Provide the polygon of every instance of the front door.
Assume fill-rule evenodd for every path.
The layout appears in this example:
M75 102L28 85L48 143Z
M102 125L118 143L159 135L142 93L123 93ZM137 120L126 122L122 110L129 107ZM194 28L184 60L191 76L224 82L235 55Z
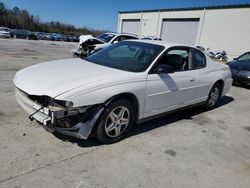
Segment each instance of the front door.
M186 48L176 48L168 50L159 60L149 73L147 78L146 99L145 104L144 117L146 117L162 113L176 109L180 107L185 106L192 103L196 99L197 95L195 95L196 79L195 74L192 73L196 70L192 70L190 65L192 60L192 54L191 50L185 47ZM157 67L162 64L167 64L173 68L173 73L157 73Z

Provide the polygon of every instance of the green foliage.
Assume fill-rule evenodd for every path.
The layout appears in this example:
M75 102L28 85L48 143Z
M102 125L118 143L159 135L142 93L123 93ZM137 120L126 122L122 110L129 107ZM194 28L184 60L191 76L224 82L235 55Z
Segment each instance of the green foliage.
M30 30L36 32L41 32L58 33L74 35L81 35L90 34L94 36L95 36L101 33L106 32L104 31L96 30L87 28L85 27L77 28L74 26L69 24L65 24L57 21L46 22L42 22L37 14L37 16L30 15L28 11L26 10L22 10L17 7L15 7L11 10L12 9L7 9L4 3L0 2L0 27L8 27L12 29L23 29Z

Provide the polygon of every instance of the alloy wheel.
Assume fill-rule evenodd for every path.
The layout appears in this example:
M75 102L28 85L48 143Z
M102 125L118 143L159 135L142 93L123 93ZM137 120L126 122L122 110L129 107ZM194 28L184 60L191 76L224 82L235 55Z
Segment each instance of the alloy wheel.
M118 106L109 113L105 122L105 132L109 137L114 138L119 137L127 128L130 122L130 114L128 108L124 106Z
M214 87L211 92L210 94L208 103L209 107L213 107L217 102L219 98L220 94L220 91L218 87Z

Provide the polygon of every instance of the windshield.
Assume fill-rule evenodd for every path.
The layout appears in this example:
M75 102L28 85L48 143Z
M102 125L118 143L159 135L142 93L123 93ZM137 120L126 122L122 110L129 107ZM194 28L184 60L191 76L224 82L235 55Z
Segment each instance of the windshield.
M250 61L250 53L246 53L242 55L236 60L241 61Z
M159 45L152 44L140 42L128 41L124 41L120 42L105 48L93 54L86 58L84 59L90 62L109 67L132 72L141 72L145 71L154 60L164 49L164 47Z
M112 38L116 36L113 34L100 34L102 35L97 35L99 36L95 37L105 42L107 42L111 41Z

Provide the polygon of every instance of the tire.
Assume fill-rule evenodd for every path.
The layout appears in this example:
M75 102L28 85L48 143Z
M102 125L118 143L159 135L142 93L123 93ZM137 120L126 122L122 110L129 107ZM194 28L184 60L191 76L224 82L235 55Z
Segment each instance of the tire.
M205 105L206 109L209 110L215 108L218 103L219 100L221 96L222 90L222 85L219 83L215 83L215 84L212 88L208 96L208 98Z
M102 143L109 144L117 142L125 138L130 129L134 122L135 117L135 113L133 105L128 101L127 100L121 99L122 100L117 100L109 104L105 110L101 115L98 120L96 125L95 134L96 139L100 141Z
M227 62L228 60L229 59L225 56L223 56L222 59L223 62Z
M79 57L77 53L73 53L73 57L75 58Z

